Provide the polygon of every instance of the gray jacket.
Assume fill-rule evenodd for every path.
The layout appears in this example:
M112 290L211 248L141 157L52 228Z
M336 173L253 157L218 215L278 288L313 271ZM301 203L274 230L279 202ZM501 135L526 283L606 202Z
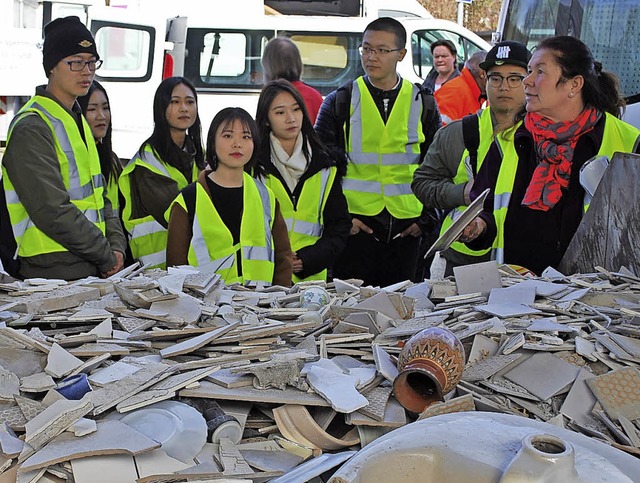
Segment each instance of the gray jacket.
M106 236L71 203L61 175L52 131L38 115L29 115L19 120L14 127L3 158L3 164L17 194L34 224L43 232L69 251L44 254L20 259L20 273L24 278L40 277L72 280L103 273L111 269L117 262L113 251L126 252L126 241L117 214L113 214L110 203L104 190L105 208ZM43 87L37 87L36 94L60 102ZM66 111L79 120L81 115L80 108L76 103L73 111ZM92 138L85 142L95 142Z

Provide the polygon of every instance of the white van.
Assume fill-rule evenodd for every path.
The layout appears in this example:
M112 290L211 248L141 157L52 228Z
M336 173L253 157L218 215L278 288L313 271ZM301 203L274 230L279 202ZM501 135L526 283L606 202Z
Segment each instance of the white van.
M212 117L223 107L241 106L254 116L262 81L260 60L266 41L277 35L289 35L300 48L304 65L303 80L325 95L345 82L362 74L358 50L364 29L371 19L359 17L327 17L280 15L265 15L251 16L211 14L207 11L185 14L169 17L166 10L154 12L112 8L90 10L91 23L100 55L104 62L96 77L107 89L112 105L114 150L121 158L130 158L152 131L152 101L156 89L163 78L173 75L181 75L192 81L198 90L199 110L205 137ZM462 63L475 51L489 49L490 45L472 32L452 22L430 18L398 17L408 30L407 54L398 69L403 77L414 82L421 82L432 68L432 60L429 46L435 40L443 38L452 40L458 49L458 61Z

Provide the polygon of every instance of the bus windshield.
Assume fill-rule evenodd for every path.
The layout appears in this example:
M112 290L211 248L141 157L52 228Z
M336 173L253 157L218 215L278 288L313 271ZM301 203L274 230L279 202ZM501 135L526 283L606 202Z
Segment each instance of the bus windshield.
M555 35L571 35L579 38L589 46L595 58L603 64L603 69L616 74L620 81L621 92L630 102L638 102L640 95L640 11L640 1L636 0L512 0L504 2L500 30L502 40L515 40L526 44L531 50L541 39Z

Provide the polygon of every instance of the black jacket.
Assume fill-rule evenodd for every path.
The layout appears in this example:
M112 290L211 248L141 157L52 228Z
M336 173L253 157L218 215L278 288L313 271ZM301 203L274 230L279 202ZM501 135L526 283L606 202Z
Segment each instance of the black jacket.
M333 265L335 261L345 248L351 227L351 219L348 212L347 203L341 187L341 177L338 173L333 183L323 211L324 227L322 236L312 245L299 249L296 253L303 263L303 272L295 274L301 278L304 278L319 272ZM336 165L327 155L315 153L312 157L311 161L292 193L289 189L280 172L267 156L261 156L261 163L267 175L277 178L281 183L295 206L300 195L305 181L323 169Z
M349 116L349 110L352 88L352 80L341 86L326 97L320 109L315 126L316 131L326 148L334 152L339 159L339 168L343 174L346 173L346 165L348 161L348 154L345 150L345 133L343 127ZM420 224L423 232L431 231L433 227L437 222L435 214L424 209L420 219L396 219L385 209L380 214L371 217L358 215L359 219L373 230L375 236L381 241L388 243L399 233L415 222ZM419 88L423 103L422 123L425 139L420 148L421 152L420 159L422 159L431 143L436 132L442 126L439 110L431 91L416 83ZM399 88L389 91L383 91L373 86L365 75L364 80L385 122L399 92ZM389 99L385 113L384 99Z
M522 124L517 130L514 137L515 149L518 155L518 164L504 228L505 247L504 256L505 263L520 265L539 274L548 266L557 267L580 223L583 215L584 191L579 180L580 168L599 151L603 136L605 124L604 114L591 131L580 137L575 147L569 184L559 201L554 207L547 211L534 210L520 205L537 164L537 160L532 136ZM474 182L470 197L474 199L485 189L490 187L491 191L485 202L484 209L480 216L487 224L487 229L483 235L467 245L472 249L489 248L494 241L497 231L493 210L494 191L502 159L495 141L490 148Z

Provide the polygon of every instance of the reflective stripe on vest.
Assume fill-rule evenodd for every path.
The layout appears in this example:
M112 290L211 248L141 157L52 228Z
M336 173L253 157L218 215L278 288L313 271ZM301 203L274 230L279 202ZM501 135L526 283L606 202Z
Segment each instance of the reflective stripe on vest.
M227 284L238 282L248 285L268 285L272 283L275 266L275 257L271 230L275 216L275 197L272 191L259 181L244 172L243 177L243 208L239 244L233 244L233 236L222 220L206 191L198 181L196 185L196 198L192 237L187 259L192 266L207 267L220 275ZM174 202L180 204L185 211L187 210L183 195L181 193ZM242 277L237 272L237 255L242 256Z
M106 195L110 202L112 208L112 212L114 216L119 216L119 195L117 178L117 174L114 172L112 172L107 186Z
M133 206L133 200L131 186L131 176L135 168L139 166L149 170L158 175L173 179L177 184L180 191L190 183L178 169L160 160L151 146L146 144L141 157L138 153L125 167L118 181L119 187L124 199L124 205L122 209L122 219L129 236L129 243L133 257L139 260L147 268L157 267L165 268L166 262L167 228L165 228L150 215L139 218L132 218ZM197 179L198 169L194 162L192 174L193 179Z
M420 160L420 144L425 140L421 119L423 105L419 88L408 81L403 80L400 90L385 124L375 103L362 77L354 80L351 98L349 139L345 141L349 158L347 173L342 182L342 186L351 213L372 216L378 214L385 208L396 218L403 219L418 217L422 211L422 204L415 196L410 187L414 172Z
M266 184L274 193L279 203L280 209L287 225L292 252L301 248L313 245L321 238L324 230L324 222L323 217L324 209L334 182L338 170L334 167L322 169L309 178L305 180L295 207L285 188L282 183L277 177L269 175L266 179ZM326 280L327 270L326 269L302 279L293 274L294 283L306 280Z
M491 119L490 108L488 107L480 111L479 120L479 137L480 141L477 152L477 165L476 172L478 171L494 139L493 132L493 127ZM457 185L466 183L469 179L468 171L469 157L469 151L465 149L458 167L457 173L453 179L453 183ZM482 250L473 250L469 248L463 243L455 241L451 244L450 249L468 256L480 257L488 253L492 248ZM454 216L458 216L466 207L462 206L452 210L443 221L440 233L441 236L445 231L453 222Z
M13 129L18 122L27 115L36 114L46 123L52 133L61 177L71 203L92 223L104 234L106 229L104 218L104 179L102 175L96 146L94 142L85 143L85 139L92 140L93 136L85 119L81 118L84 137L80 133L76 120L61 106L55 101L43 96L34 96L19 112L11 124L7 140L9 144ZM18 247L17 255L21 257L30 257L43 254L68 251L67 249L46 235L34 225L13 186L4 166L3 169L3 183L7 208L11 222L13 234Z
M493 256L498 263L504 263L504 252L505 242L504 227L513 188L517 167L518 156L512 139L505 141L501 136L497 136L497 144L503 159L496 184L494 199L494 214L497 230ZM640 130L618 119L606 112L605 125L602 140L597 156L605 156L610 159L615 152L635 152L640 142ZM588 203L585 197L584 211L588 210ZM513 159L515 162L504 162L508 159Z

